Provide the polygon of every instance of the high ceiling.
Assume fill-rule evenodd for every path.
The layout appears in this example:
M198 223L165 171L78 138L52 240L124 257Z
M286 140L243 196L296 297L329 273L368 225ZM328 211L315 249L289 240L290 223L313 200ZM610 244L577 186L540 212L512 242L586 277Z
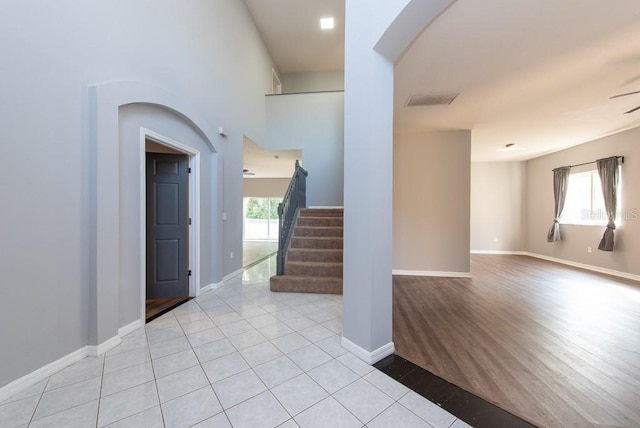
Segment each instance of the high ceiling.
M295 161L299 160L302 165L302 155L301 150L291 150L269 151L265 150L250 139L245 137L243 143L243 169L247 170L243 178L291 178L295 169Z
M640 111L628 114L623 113L640 105L640 94L610 100L609 96L640 90L640 0L458 0L420 36L395 66L395 132L403 133L437 130L472 129L472 160L477 161L504 160L524 160L585 142L640 125ZM344 43L344 0L246 0L265 42L281 72L314 72L340 69L343 65ZM450 91L461 94L449 106L404 107L410 95ZM329 35L318 30L318 19L328 13L336 17L337 31ZM513 143L521 150L498 152L498 148Z

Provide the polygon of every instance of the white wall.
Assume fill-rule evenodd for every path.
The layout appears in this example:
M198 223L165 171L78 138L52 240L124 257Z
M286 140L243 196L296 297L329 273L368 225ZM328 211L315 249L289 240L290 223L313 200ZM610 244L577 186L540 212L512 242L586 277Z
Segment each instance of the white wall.
M277 198L283 198L292 179L286 178L243 178L244 188L244 197Z
M220 253L210 260L214 281L240 268L241 259L229 259L229 251L241 255L242 219L242 134L260 143L264 138L264 94L270 92L272 62L243 2L235 0L193 0L186 3L173 0L118 2L104 0L40 2L29 0L4 4L0 15L2 66L0 85L0 137L6 162L0 173L2 239L0 243L0 270L3 274L0 301L0 333L2 348L0 387L87 344L89 311L90 195L89 102L88 87L99 82L122 80L146 82L178 95L215 128L220 124L228 130L228 139L218 141L222 159L219 212L226 211L229 219L221 226ZM124 278L131 273L125 265Z
M470 248L470 131L448 131L406 135L396 135L394 139L393 204L393 271L434 272L446 272L468 274L470 270L469 252Z
M547 256L637 275L640 274L640 265L637 258L640 253L640 195L637 185L640 181L640 128L636 128L549 155L527 161L526 208L526 251ZM552 168L577 164L615 155L624 155L625 159L621 175L622 188L620 209L626 212L626 216L617 221L617 228L615 232L615 247L613 253L596 250L605 229L603 226L561 225L562 242L548 243L546 239L547 233L553 222L554 214L553 178ZM590 255L586 250L589 246L594 250Z
M344 71L336 71L334 72L310 73L285 73L280 76L282 87L282 93L301 93L310 92L331 91L344 90Z
M265 148L269 150L283 150L298 149L302 150L302 164L309 174L307 178L307 206L343 206L344 146L344 94L341 92L327 93L276 95L266 97L267 133Z
M524 247L524 194L526 179L526 162L473 162L471 168L471 251L522 251Z

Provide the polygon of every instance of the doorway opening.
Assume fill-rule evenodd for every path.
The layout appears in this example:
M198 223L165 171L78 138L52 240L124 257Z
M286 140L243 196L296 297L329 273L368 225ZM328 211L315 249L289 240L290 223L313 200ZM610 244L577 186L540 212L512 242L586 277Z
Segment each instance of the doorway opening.
M142 315L147 323L196 296L199 290L199 173L199 152L189 147L148 130L141 129L141 267L141 287Z

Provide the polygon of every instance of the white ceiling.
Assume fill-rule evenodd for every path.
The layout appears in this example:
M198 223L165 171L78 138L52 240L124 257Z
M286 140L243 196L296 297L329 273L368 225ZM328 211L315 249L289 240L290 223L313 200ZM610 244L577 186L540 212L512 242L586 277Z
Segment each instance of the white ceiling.
M395 132L403 133L431 130L472 129L472 160L477 161L528 159L640 125L640 111L625 115L626 111L640 105L640 94L609 100L612 95L640 90L640 0L458 0L420 36L396 65L395 80ZM344 0L245 0L268 47L281 72L317 72L342 68L344 51ZM404 107L410 94L452 91L461 93L450 106ZM318 29L318 19L326 13L335 13L339 31L329 36ZM524 150L497 153L497 148L514 142ZM324 52L340 53L339 59Z

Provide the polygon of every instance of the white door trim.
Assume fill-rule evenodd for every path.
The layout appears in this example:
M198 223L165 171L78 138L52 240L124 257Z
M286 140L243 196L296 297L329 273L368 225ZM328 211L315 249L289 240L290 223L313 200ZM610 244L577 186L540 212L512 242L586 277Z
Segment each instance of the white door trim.
M189 264L192 274L189 280L189 296L198 297L200 290L200 198L200 151L141 126L139 147L140 153L140 230L141 234L140 253L140 260L141 272L140 279L141 301L141 316L144 321L146 314L146 270L143 266L146 266L146 140L148 139L183 153L189 156L189 167L192 171L189 175L189 215L192 221L189 231Z

